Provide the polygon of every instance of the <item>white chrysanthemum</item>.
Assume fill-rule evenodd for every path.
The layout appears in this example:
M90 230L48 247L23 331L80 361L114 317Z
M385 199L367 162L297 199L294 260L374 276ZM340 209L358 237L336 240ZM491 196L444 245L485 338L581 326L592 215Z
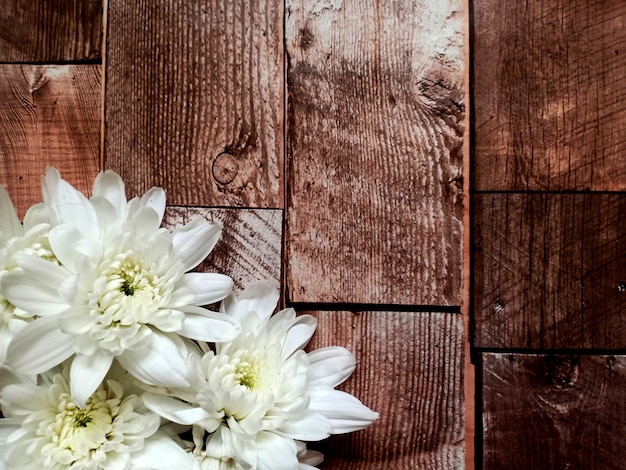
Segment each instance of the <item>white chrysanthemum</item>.
M54 262L55 258L49 245L48 236L50 229L50 212L41 204L32 207L25 216L24 225L21 224L10 198L4 188L0 185L0 277L9 272L14 272L20 269L15 260L16 255L25 254L39 257ZM8 346L13 337L31 321L36 312L28 312L18 308L10 302L0 292L0 366L4 365Z
M63 371L51 371L41 376L41 384L26 383L7 385L0 394L0 398L6 418L0 419L0 459L9 469L94 470L124 470L137 467L133 463L145 453L144 443L153 438L161 442L161 452L151 447L150 452L163 458L171 447L177 447L173 441L168 445L163 436L156 434L160 424L160 417L146 409L138 395L129 392L134 391L130 381L125 379L125 374L116 370L97 389L82 408L77 405L70 395L69 373L67 368ZM169 467L154 467L165 470Z
M17 372L35 374L48 370L73 355L71 378L72 394L75 401L82 406L100 383L115 359L139 379L149 384L179 386L188 386L186 366L188 351L179 336L206 341L222 341L232 339L238 332L238 323L231 317L200 307L221 300L231 291L232 281L228 276L211 273L187 273L203 260L212 249L220 236L221 228L199 218L171 232L160 227L165 207L165 196L162 189L154 188L141 197L127 202L123 182L115 172L107 171L97 176L90 201L60 177L55 169L49 169L44 182L44 201L59 222L47 236L56 262L30 255L21 254L14 256L22 271L4 275L1 292L16 306L41 316L18 334L9 347L7 361Z
M222 304L222 310L239 320L242 326L242 333L234 341L218 343L215 352L207 351L197 365L191 388L174 391L168 395L161 393L145 394L146 405L167 419L183 425L194 425L194 454L205 458L202 470L221 469L285 470L302 468L299 461L297 441L317 441L334 434L359 430L371 424L379 416L351 395L334 389L352 373L355 367L354 356L343 347L322 348L307 354L302 349L309 341L316 327L316 320L310 315L296 316L293 309L286 309L272 316L279 295L270 282L259 282L246 289L238 299L230 295ZM208 466L218 460L222 462L219 467ZM206 439L199 438L207 432Z

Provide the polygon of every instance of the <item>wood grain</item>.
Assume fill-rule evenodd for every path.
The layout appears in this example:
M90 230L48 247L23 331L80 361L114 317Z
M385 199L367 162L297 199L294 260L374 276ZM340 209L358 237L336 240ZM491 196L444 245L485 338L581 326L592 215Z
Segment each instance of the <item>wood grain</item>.
M101 122L101 67L96 65L5 65L0 65L0 173L0 181L5 187L14 201L19 215L23 216L27 208L41 200L40 177L45 173L46 165L52 165L61 171L63 178L75 185L77 189L89 194L95 177L100 168Z
M321 444L320 450L326 455L322 468L337 470L407 470L411 469L449 470L463 467L464 432L463 387L463 318L458 314L431 312L326 312L298 312L314 314L318 320L318 328L308 348L313 349L326 346L343 346L354 352L357 362L357 370L340 388L356 396L365 404L380 413L380 419L364 430L352 434L332 436Z
M461 301L462 230L463 52L465 14L459 1L451 0L438 3L405 0L390 3L352 0L309 2L295 0L287 2L286 41L289 58L288 78L287 243L287 283L290 301L391 303L396 304L459 305Z
M626 356L570 356L503 354L482 354L482 397L484 452L484 469L530 470L557 469L624 469L625 456L623 436L626 424Z
M193 218L198 217L221 224L223 228L221 238L213 251L198 268L202 272L217 272L229 275L234 280L235 290L240 292L254 281L266 279L273 281L276 287L280 289L282 281L281 261L283 210L220 209L181 207L167 207L164 224L170 227L190 222Z
M473 72L475 116L475 140L474 183L477 190L626 190L626 70L626 26L626 4L620 0L595 1L585 0L570 0L510 2L495 0L473 1L474 23Z
M103 0L1 0L0 5L0 62L47 62L97 60L101 58L103 27Z
M626 211L626 194L475 194L472 199L474 214L472 225L474 270L473 309L475 316L475 346L489 348L623 348L626 340L623 312L626 308L626 243L626 226L623 222L623 215Z
M105 139L106 165L122 174L131 192L140 193L155 184L166 189L173 204L278 208L282 203L280 177L283 158L282 101L283 76L282 55L282 2L269 0L222 2L211 0L190 2L182 0L132 1L110 0L108 13L107 78L105 110L106 132Z

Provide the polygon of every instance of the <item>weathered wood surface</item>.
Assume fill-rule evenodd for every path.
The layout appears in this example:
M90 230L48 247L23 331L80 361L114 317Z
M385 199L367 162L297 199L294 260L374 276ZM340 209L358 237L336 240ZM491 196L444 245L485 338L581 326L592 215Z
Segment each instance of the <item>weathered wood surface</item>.
M0 5L0 62L50 62L96 60L101 58L103 27L103 0L1 0Z
M106 70L105 135L106 166L120 172L132 192L142 192L153 185L165 187L173 204L278 208L282 203L280 180L283 156L282 99L283 79L282 2L270 0L224 2L210 1L158 0L150 3L109 0Z
M626 228L623 215L626 211L626 194L475 194L472 199L474 217L472 222L474 271L473 306L475 317L475 346L489 348L623 348L626 343L626 328L623 314L626 309Z
M557 469L623 469L626 456L623 444L623 437L626 427L626 356L571 356L496 354L482 354L483 437L484 441L483 469L532 470Z
M27 208L41 200L40 177L45 173L46 165L53 165L61 171L63 177L84 192L89 193L100 166L101 126L101 67L97 65L17 65L1 64L0 69L0 159L0 183L4 185L14 201L19 215L23 216Z
M626 3L620 0L596 2L585 0L561 0L546 2L541 0L519 1L480 0L473 2L473 26L474 32L473 65L475 120L475 156L473 178L477 190L582 190L626 190L626 133L624 127L626 120L626 47Z
M320 446L326 457L323 468L335 470L407 470L411 469L448 470L463 468L464 430L463 370L463 320L460 314L431 312L326 312L297 312L314 314L318 320L318 328L308 349L334 345L346 347L354 353L357 361L357 371L339 388L354 394L365 404L380 413L380 419L367 429L353 434L332 436Z
M387 2L353 0L309 2L290 0L286 7L286 44L288 56L287 226L286 233L288 297L291 301L450 305L461 305L462 225L463 49L466 15L459 0L428 2L423 0Z
M265 279L273 281L276 287L280 289L282 280L281 276L282 224L283 210L256 209L225 209L181 207L168 207L164 219L164 224L169 227L190 222L194 218L199 217L223 225L222 236L212 252L198 268L200 271L224 273L233 278L235 290L240 292L253 282Z

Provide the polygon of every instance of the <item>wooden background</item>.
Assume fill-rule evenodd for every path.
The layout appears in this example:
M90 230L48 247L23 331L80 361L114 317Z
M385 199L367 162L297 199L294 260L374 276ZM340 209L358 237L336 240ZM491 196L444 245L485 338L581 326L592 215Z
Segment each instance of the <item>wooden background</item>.
M530 0L526 2L441 0L256 0L252 1L172 0L133 2L118 0L0 0L0 177L21 212L40 199L39 178L48 163L56 166L68 180L87 193L98 170L112 168L122 175L132 196L160 184L168 194L167 225L201 216L224 224L222 241L200 269L229 273L239 290L258 278L270 278L281 288L283 304L317 316L320 326L311 346L343 345L355 352L359 366L345 387L381 414L381 419L366 431L321 442L327 469L624 469L622 437L626 430L626 222L626 4L620 0Z
M620 438L626 430L626 328L626 106L626 3L620 0L569 0L510 2L495 0L475 0L472 5L472 63L473 146L471 196L473 353L477 368L477 467L488 469L625 469L626 454Z
M130 197L157 185L166 188L169 205L165 223L173 224L198 215L224 224L222 241L201 268L232 274L237 290L260 278L270 278L282 289L282 303L317 316L320 326L311 346L344 345L356 353L358 369L344 387L382 415L367 431L332 438L318 445L326 453L326 469L462 469L465 460L464 351L467 344L461 306L464 297L463 240L466 79L468 11L462 0L305 0L155 0L151 1L99 0L0 0L0 177L22 215L28 206L40 200L39 178L48 163L56 166L65 178L87 194L98 171L113 168L125 179Z

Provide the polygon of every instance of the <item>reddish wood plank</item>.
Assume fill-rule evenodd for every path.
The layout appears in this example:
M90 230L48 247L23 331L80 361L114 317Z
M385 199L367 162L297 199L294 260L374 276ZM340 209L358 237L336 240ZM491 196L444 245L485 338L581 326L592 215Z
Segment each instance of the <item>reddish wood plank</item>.
M166 189L173 205L193 205L264 207L276 208L282 205L280 182L283 147L282 112L282 2L271 0L221 2L214 0L191 2L180 0L160 0L147 3L122 0L110 0L108 13L106 110L106 165L123 175L131 192L142 192L155 184Z
M181 207L167 207L164 224L171 227L180 224L185 224L197 216L221 224L223 228L222 237L209 257L197 268L202 271L224 273L233 278L235 290L241 291L255 281L265 279L272 280L277 288L281 287L281 275L282 223L283 216L282 210L220 209Z
M484 469L530 470L535 469L623 469L626 456L623 444L623 434L626 427L626 356L564 356L492 354L481 354L484 457Z
M463 50L465 13L461 1L449 0L436 3L424 1L364 2L359 0L307 2L296 0L287 2L286 37L289 66L287 74L289 94L287 184L287 287L291 301L392 303L396 304L459 305L461 301L462 230Z
M473 62L475 117L475 188L481 190L591 189L596 190L626 190L626 67L624 56L626 52L626 4L620 0L570 0L510 2L495 0L473 1L474 33Z
M474 209L473 230L474 287L475 345L480 347L527 348L623 348L626 341L623 313L626 308L626 226L623 222L623 215L626 211L626 194L476 194L471 201Z
M102 38L103 4L101 0L1 0L0 5L0 62L47 62L92 60L101 58Z
M85 193L90 193L93 181L100 167L101 125L101 67L96 65L0 65L0 161L0 181L6 188L14 201L19 214L23 216L27 208L33 204L41 201L40 177L45 173L46 165L53 165L61 171L63 177Z
M464 430L463 385L463 318L458 314L431 312L308 312L318 317L318 329L308 349L334 345L346 347L354 353L357 361L357 369L351 378L339 387L355 395L365 404L380 413L380 419L367 429L347 435L332 436L319 448L326 454L324 468L336 470L385 470L392 469L405 470L419 468L434 470L448 470L463 467Z

